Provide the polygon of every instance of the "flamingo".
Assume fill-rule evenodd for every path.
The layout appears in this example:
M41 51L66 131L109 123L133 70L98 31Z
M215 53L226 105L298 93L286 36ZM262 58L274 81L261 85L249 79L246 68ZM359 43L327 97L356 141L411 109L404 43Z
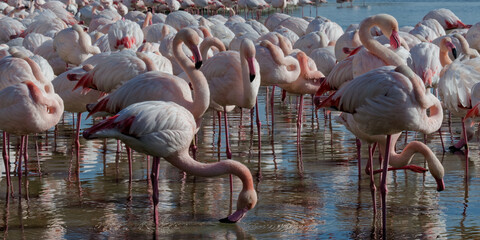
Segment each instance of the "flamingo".
M100 49L96 46L92 46L91 39L88 34L84 32L82 27L76 24L71 27L73 28L68 28L61 31L56 35L53 41L53 45L54 51L56 51L61 59L65 61L68 64L72 64L78 66L84 61L92 55L100 53Z
M255 58L255 47L252 41L248 39L244 39L241 44L240 49L240 53L235 51L226 51L218 53L211 58L202 66L201 70L207 79L210 89L211 101L225 108L230 105L234 105L243 108L251 109L254 105L260 84L259 64ZM231 159L231 153L228 141L228 130L225 131L227 142L227 158ZM227 120L227 113L224 111L225 126L228 127ZM227 92L230 94L225 94Z
M170 101L175 102L189 110L194 117L199 126L201 118L209 106L210 100L209 90L207 81L202 73L196 69L201 66L202 59L197 46L200 40L198 34L192 29L186 28L179 31L174 40L174 54L179 64L184 70L192 84L195 101L193 101L191 90L187 83L174 75L157 71L151 71L137 76L128 81L111 94L107 96L97 103L88 106L90 111L89 116L100 111L106 112L114 114L134 103L145 101ZM186 56L181 47L183 42L189 47L196 57L194 63Z
M480 51L480 23L477 23L471 27L466 34L465 37L471 47L479 51Z
M81 89L79 89L72 91L76 83L68 80L68 74L85 74L87 69L92 65L87 65L83 67L77 67L70 70L61 74L55 78L52 82L56 92L62 99L64 104L64 110L73 113L77 113L76 133L75 138L75 143L78 150L79 144L80 146L79 139L81 117L82 113L86 111L86 106L87 104L96 102L103 94L102 92L94 90L90 91L86 94L81 94Z
M437 20L443 27L446 30L457 28L468 28L472 25L467 25L462 22L451 10L443 8L439 9L436 9L431 11L425 15L423 19L425 20L430 19L432 18Z
M99 61L94 68L87 68L90 69L88 73L81 75L72 74L68 77L72 80L78 80L78 81L74 89L81 87L87 91L89 89L93 89L108 93L109 93L116 89L127 81L140 74L153 69L156 67L151 60L145 54L141 55L130 50L124 50L122 51L113 53L107 57L104 58ZM137 56L143 56L142 59Z
M257 201L257 196L253 186L253 178L248 168L237 161L227 160L209 164L198 162L192 159L188 152L189 147L197 128L193 115L186 109L173 102L149 101L131 105L112 117L86 130L82 135L87 139L114 137L121 140L137 151L154 156L151 175L153 190L154 224L158 227L158 214L157 210L159 189L158 191L158 183L159 158L162 157L179 169L195 176L210 177L226 174L232 174L237 176L242 180L243 186L237 201L237 210L225 219L221 219L220 222L232 223L237 222L245 216L246 212L254 207Z
M425 134L429 134L439 129L442 123L443 117L443 112L441 104L439 100L428 91L427 93L424 85L416 74L407 65L396 66L385 66L370 71L360 76L349 82L321 104L318 97L314 100L317 107L330 106L334 106L341 111L351 113L358 124L360 130L370 135L387 135L385 155L383 166L383 171L381 180L382 212L383 233L386 234L386 197L387 191L386 180L390 155L391 139L391 135L406 130L419 131ZM430 109L430 115L427 115L427 109Z
M62 100L58 95L54 93L52 84L46 80L37 63L29 58L21 52L12 52L12 56L23 59L27 64L17 65L16 67L22 66L24 74L21 74L21 79L16 78L22 82L14 84L0 90L0 111L1 115L0 120L0 129L4 131L3 152L4 161L7 173L7 185L10 186L9 168L8 165L9 161L6 152L6 133L22 135L21 148L21 153L23 150L25 162L26 160L26 153L27 147L25 143L27 134L43 132L54 126L59 121L64 109ZM19 176L21 179L21 161L18 166Z
M467 59L463 56L453 61L449 58L448 53L451 51L456 58L456 49L451 40L450 37L446 37L441 40L440 47L440 60L443 66L438 86L438 91L443 100L445 107L453 114L460 117L464 117L468 111L475 103L472 104L472 90L476 83L480 82L480 58ZM466 134L472 130L462 121L462 134L460 140L452 146L448 147L452 151L457 151L466 146L468 137Z
M279 83L278 86L287 92L295 94L300 95L300 99L298 107L297 128L297 145L301 144L300 143L300 137L303 120L302 121L303 111L303 94L315 94L325 76L319 71L317 69L315 64L309 64L309 60L313 62L304 52L300 51L296 55L299 63L300 73L298 77L295 81L287 83Z
M130 49L137 50L143 42L144 36L142 30L138 24L129 20L119 20L112 24L108 31L108 38L111 51L126 49Z
M429 147L422 142L414 141L408 143L399 155L395 151L395 144L402 133L394 133L392 137L390 149L390 160L389 165L395 167L391 170L406 169L410 169L416 172L424 172L424 169L413 165L407 165L412 161L414 153L419 153L423 155L426 160L432 175L435 179L437 183L437 191L443 191L445 187L443 179L444 173L444 168L438 159ZM384 154L386 149L386 135L368 135L360 129L359 125L355 120L352 114L342 112L336 120L342 124L360 140L368 143L369 158L367 168L367 172L370 176L371 183L370 184L372 196L372 202L374 215L376 215L376 199L375 195L376 189L374 181L373 160L373 154L371 144L374 143L378 143L379 147L380 155ZM362 171L359 167L359 173Z
M358 48L352 53L355 54L338 63L332 70L327 78L322 84L317 94L321 94L332 89L339 89L344 83L369 71L376 68L387 65L399 66L407 63L406 60L404 60L394 52L388 48L382 45L371 36L370 31L374 26L378 26L384 34L389 37L391 46L396 50L400 45L400 41L398 33L398 24L396 20L393 16L385 14L379 14L366 18L361 22L359 32L359 38L363 45L363 48Z
M440 48L434 44L425 42L417 45L410 50L412 61L408 64L416 74L421 77L427 87L436 87L437 85L442 67L440 60Z

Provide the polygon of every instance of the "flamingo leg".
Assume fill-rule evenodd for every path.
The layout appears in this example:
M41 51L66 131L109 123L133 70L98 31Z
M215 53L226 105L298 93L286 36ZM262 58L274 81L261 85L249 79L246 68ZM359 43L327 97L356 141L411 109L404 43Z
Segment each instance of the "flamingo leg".
M220 151L221 142L221 138L222 126L221 121L222 123L221 118L221 114L218 110L217 113L217 114L219 121L219 127L218 146L218 147Z
M462 117L462 132L464 141L465 151L465 177L468 178L468 170L469 172L468 163L468 155L469 151L468 144L468 139L465 124L464 117Z
M297 147L300 143L300 139L302 126L303 108L303 95L300 95L300 99L298 107L297 127Z
M360 139L356 138L357 153L358 163L358 176L360 180L361 178L361 170L362 172L361 163L361 144L362 146Z
M438 131L440 138L442 146L442 148L443 152L445 152L445 148L443 140L443 138L441 129L441 127Z
M271 100L270 98L271 112L271 116L272 114L271 119L272 128L273 130L274 120L274 101L275 89L275 85L273 85L272 87Z
M10 172L10 168L9 155L7 151L7 134L4 130L3 133L3 153L2 151L4 163L6 175L7 181L7 197L8 195L8 191L12 188L11 183ZM13 193L13 190L12 191Z
M258 99L257 97L255 105L256 115L257 132L258 138L258 148L260 151L261 147L261 122L259 116Z
M160 158L158 157L153 157L152 167L151 174L151 178L153 194L152 197L153 201L154 219L155 226L157 229L158 223L158 212L157 207L159 200L159 193L158 182L159 168L159 164Z
M232 157L232 153L230 147L229 140L228 123L228 119L226 109L226 107L224 107L224 118L225 126L226 148L227 159L231 159Z
M81 118L82 114L80 111L77 115L77 121L75 140L75 146L77 151L79 151L80 144L79 139L80 130L81 122Z
M132 159L132 149L130 147L126 146L127 157L128 161L129 169L129 183L133 182L132 181L133 170L132 165L133 160Z
M380 192L381 190L382 211L382 224L383 238L386 239L387 227L386 228L387 221L386 223L387 217L387 211L386 207L387 201L386 199L388 191L387 186L387 180L388 168L390 151L391 145L390 147L391 141L391 135L387 135L386 145L385 156L383 163L383 171L381 179Z
M373 156L374 148L369 143L368 148L369 154L368 165L367 167L369 171L370 175L370 187L372 198L373 213L374 217L375 218L377 210L376 205L376 189L374 176L373 171Z

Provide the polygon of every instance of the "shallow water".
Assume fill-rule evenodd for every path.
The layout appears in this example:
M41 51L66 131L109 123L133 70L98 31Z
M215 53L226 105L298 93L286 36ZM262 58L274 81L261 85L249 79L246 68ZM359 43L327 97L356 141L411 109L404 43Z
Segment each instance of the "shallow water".
M221 224L217 220L228 215L235 206L236 197L241 187L240 181L234 177L234 195L230 197L228 176L212 179L187 176L162 159L160 167L160 201L159 206L160 224L156 236L161 239L205 238L210 239L342 239L351 238L360 239L381 238L381 214L373 215L368 175L363 172L360 181L358 175L355 138L342 125L330 120L339 114L333 112L331 117L320 110L317 117L312 111L311 98L306 96L300 150L296 142L296 96L289 96L283 104L277 87L273 122L266 89L262 87L259 93L261 128L261 147L259 151L256 125L252 126L249 110L235 111L229 115L230 139L234 159L247 165L252 171L259 200L257 205L242 222L235 224ZM64 122L59 124L57 134L53 130L29 139L29 175L23 183L21 199L18 195L18 178L13 176L14 198L6 199L6 180L0 181L0 234L9 239L143 239L153 237L151 189L148 180L150 164L142 154L135 154L133 166L133 182L129 185L126 152L117 153L116 140L81 140L81 152L78 166L73 149L73 120L71 114L67 113ZM438 134L427 137L427 144L444 164L446 191L436 192L436 184L430 173L422 174L400 171L388 175L388 237L394 239L442 239L451 238L480 239L480 184L479 159L480 147L478 133L470 146L469 173L465 177L465 156L461 153L443 153ZM476 23L473 13L479 11L480 2L377 3L367 2L368 7L338 8L333 4L318 8L319 14L338 22L343 27L379 12L393 13L402 25L412 25L419 21L425 13L434 8L449 7L466 23ZM217 144L219 133L216 114L207 111L198 138L198 161L213 162L225 159L225 138L222 131L221 146ZM460 119L446 116L442 130L446 147L460 137ZM423 135L410 132L407 140L423 140ZM362 167L366 165L367 151L365 145L362 149ZM423 157L416 155L413 163L424 166ZM405 145L405 134L396 146L400 151ZM12 137L12 158L18 139ZM83 129L92 125L91 119L82 124ZM298 16L301 10L295 9L293 14ZM377 192L377 204L381 200ZM412 3L419 8L411 9Z
M278 90L275 98L273 126L269 104L265 104L267 94L262 86L259 98L262 126L261 151L258 150L258 139L255 123L252 130L249 111L244 109L243 117L238 109L229 115L231 144L234 159L247 165L252 171L259 200L257 205L242 222L232 225L219 223L218 219L225 217L232 209L228 176L209 179L185 175L165 161L161 160L159 213L160 225L156 236L162 239L169 238L248 239L380 238L381 215L373 216L368 176L362 173L362 180L358 179L355 138L320 109L317 119L312 112L311 98L307 96L301 140L301 154L296 148L296 96L288 97L283 104ZM5 196L6 180L0 183L1 229L7 239L60 239L151 238L154 231L152 224L151 189L147 180L149 169L146 157L135 153L132 185L128 181L128 166L125 152L116 154L116 140L82 140L79 168L72 150L72 116L66 113L64 123L59 124L56 139L52 130L45 136L30 137L29 175L22 191L23 195L19 201L17 176L12 178L16 196L7 203ZM430 238L460 238L475 239L480 237L480 203L479 142L477 136L471 146L469 163L470 171L465 181L465 163L463 154L443 153L438 133L427 138L427 143L444 164L446 191L436 192L436 184L430 173L422 174L400 171L389 175L388 188L388 236L395 239ZM218 123L213 126L215 114L207 111L199 137L198 161L211 162L226 159L224 137L218 148ZM460 119L451 119L452 136L446 118L443 129L443 137L448 147L459 135ZM233 209L242 184L234 177ZM408 141L424 139L421 134L408 133ZM362 167L366 164L367 152L365 146L362 151ZM414 163L424 166L423 156L415 156ZM397 149L404 148L405 137L401 136ZM39 144L38 159L35 152L35 143ZM92 122L87 120L82 127L89 127ZM381 200L377 193L377 203Z

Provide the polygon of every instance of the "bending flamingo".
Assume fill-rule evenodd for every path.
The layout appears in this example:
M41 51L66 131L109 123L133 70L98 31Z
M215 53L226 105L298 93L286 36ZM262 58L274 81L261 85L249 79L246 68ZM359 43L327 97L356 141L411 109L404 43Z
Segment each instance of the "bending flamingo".
M227 174L237 175L242 180L243 186L237 201L237 210L231 215L219 221L233 223L242 219L248 211L256 205L257 197L253 184L253 178L248 168L237 161L227 160L209 164L198 162L191 158L188 152L189 147L197 128L194 117L189 111L174 102L148 101L131 105L112 117L92 127L84 132L83 136L88 139L113 137L122 140L129 146L137 151L154 156L152 166L151 179L153 188L154 218L155 226L158 226L158 214L157 210L158 200L158 174L160 157L164 158L173 165L181 170L196 176L211 177Z
M397 67L387 66L375 69L364 74L356 78L348 83L321 104L320 105L317 97L315 100L317 107L326 106L333 106L341 111L351 113L358 124L359 129L369 135L387 135L386 143L385 156L383 164L383 171L381 180L382 214L383 233L386 237L386 202L387 188L386 181L390 156L391 139L391 135L406 130L419 131L425 134L428 134L439 129L443 119L443 111L440 101L430 93L426 91L425 86L412 70L405 65ZM431 115L426 115L429 108Z

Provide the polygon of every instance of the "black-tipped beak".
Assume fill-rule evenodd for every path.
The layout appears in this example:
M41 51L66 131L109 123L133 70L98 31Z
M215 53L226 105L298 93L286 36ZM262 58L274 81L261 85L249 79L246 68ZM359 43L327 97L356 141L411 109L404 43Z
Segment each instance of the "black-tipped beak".
M254 74L250 74L250 82L253 82L254 78L255 80L256 75Z
M452 48L452 53L454 57L455 60L457 57L457 53L456 48Z
M219 222L224 223L230 223L228 224L236 223L236 221L232 221L226 217L227 218L220 219Z
M199 61L195 63L195 67L197 70L201 67L202 63L202 61Z

